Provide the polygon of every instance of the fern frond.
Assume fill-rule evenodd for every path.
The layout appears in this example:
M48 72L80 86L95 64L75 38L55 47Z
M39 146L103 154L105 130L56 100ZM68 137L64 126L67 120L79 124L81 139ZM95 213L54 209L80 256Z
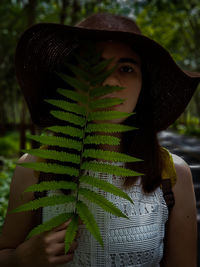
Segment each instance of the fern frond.
M10 211L9 212L9 213L22 212L22 211L35 210L41 207L51 206L61 204L67 204L71 202L75 202L77 198L71 195L60 195L58 196L48 196L37 199L24 204Z
M66 255L74 239L78 229L78 222L79 218L77 214L74 214L72 217L71 221L68 226L66 230L65 237L65 253Z
M103 86L98 86L94 88L94 89L90 91L90 96L93 97L97 97L105 95L112 92L119 91L125 89L125 87L113 86L109 85L105 85Z
M130 112L130 113L118 111L95 111L97 112L93 112L89 113L88 117L88 121L95 120L109 120L113 119L120 118L128 117L136 113L134 112Z
M115 145L119 145L120 143L120 138L112 136L102 135L97 135L93 136L89 135L84 139L84 144L104 144Z
M33 228L28 234L25 239L25 241L32 237L33 236L40 234L46 231L48 231L58 226L68 220L73 216L73 213L62 213L43 223Z
M79 179L80 182L83 183L89 184L100 189L118 196L128 200L133 204L134 203L130 197L129 197L127 193L123 192L123 191L112 184L106 181L102 180L101 180L98 178L86 175L85 176L81 176Z
M85 131L90 133L93 132L111 132L109 133L119 132L132 131L130 130L138 129L138 128L131 126L123 125L121 124L117 125L113 123L101 123L97 124L93 123L88 123Z
M53 105L57 107L61 108L66 111L68 111L85 116L87 111L86 111L85 107L81 106L77 104L68 102L64 100L48 99L44 99L44 101Z
M64 174L68 174L68 175L77 177L79 174L79 173L78 169L74 168L75 167L64 166L54 163L37 162L25 162L23 163L17 163L17 165L22 166L27 168L31 168L34 170L43 172L47 173Z
M118 209L114 204L95 192L87 188L79 187L80 183L93 185L93 186L126 199L132 203L132 199L123 191L111 184L91 176L80 176L81 170L85 170L121 176L139 176L143 174L126 168L105 163L82 161L82 158L92 157L111 161L130 162L141 161L140 159L132 157L128 155L112 151L106 151L94 149L85 149L84 144L97 144L120 145L120 139L113 136L102 135L102 132L116 133L130 131L138 128L121 124L109 123L87 123L93 120L110 120L120 118L126 118L136 113L131 113L115 111L93 111L99 108L102 109L123 103L125 99L118 98L100 99L95 99L108 94L125 89L125 87L102 85L104 81L118 67L109 68L112 59L100 61L102 52L96 51L95 44L83 39L83 44L87 51L80 56L75 54L78 64L73 65L68 63L64 65L77 77L72 77L63 73L56 73L67 85L73 88L73 90L58 88L57 93L70 100L45 99L46 102L62 110L51 110L50 114L57 119L71 123L80 127L62 126L56 125L46 128L51 131L69 135L73 137L78 137L79 141L69 138L45 135L37 136L28 135L27 137L49 147L56 146L63 148L71 148L79 151L81 155L48 149L44 150L39 149L21 150L24 152L43 158L78 164L79 166L76 168L54 163L40 162L33 162L15 163L18 165L42 172L60 174L65 174L73 177L75 181L48 181L29 186L23 193L61 189L70 189L74 191L69 195L49 196L40 198L20 206L10 212L19 212L36 209L41 207L72 203L74 204L75 212L62 214L42 224L35 228L29 233L28 237L40 233L60 224L65 220L72 218L72 219L66 230L65 241L65 254L68 251L78 228L78 214L81 218L87 228L101 245L103 248L103 243L98 226L92 214L85 203L78 198L80 196L98 205L106 211L114 214L119 217L129 218ZM90 136L85 133L95 132L94 136ZM96 134L99 131L101 135ZM76 193L76 197L72 194ZM70 103L73 101L77 103Z
M95 220L93 215L90 211L87 206L83 201L79 200L78 201L76 206L77 210L77 211L80 217L86 226L87 228L99 243L100 243L103 249L104 246L103 241L100 234L99 228Z
M80 164L80 155L72 154L73 153L68 153L63 151L59 151L46 149L23 149L22 152L31 154L32 155L42 158L51 159L57 160L63 162L70 162L78 164Z
M79 188L79 193L87 199L98 205L106 211L111 213L119 217L121 217L129 219L126 215L122 213L120 209L119 209L111 202L102 196L91 190L86 188Z
M107 151L100 149L85 149L82 155L83 156L86 158L88 157L97 158L101 159L114 161L119 162L139 162L144 160L137 158L136 158L126 154L118 152L112 151Z
M79 137L81 139L83 138L83 134L84 134L82 129L80 129L70 126L61 126L57 125L59 126L51 126L44 129L46 129L50 130L54 132L66 134L74 137Z
M76 150L81 151L82 145L83 144L79 141L73 140L75 139L70 139L62 137L52 136L40 136L27 134L27 138L30 139L34 140L41 143L41 144L45 144L51 146L56 146L68 148L72 148Z
M40 184L35 184L30 186L23 191L26 192L39 192L37 191L41 192L47 190L67 189L77 190L77 184L73 182L69 181L70 182L64 181L45 181L43 182L38 183Z
M107 98L103 99L99 99L95 101L89 103L89 108L93 110L93 109L98 108L102 108L111 107L111 106L120 104L124 102L124 100L123 99L115 98Z
M60 94L64 96L65 96L65 97L78 102L85 103L88 101L88 96L78 93L75 91L67 89L59 88L58 87L57 92Z
M132 170L118 166L114 166L114 165L100 163L90 162L85 161L81 166L81 169L90 170L97 172L100 172L107 173L119 176L139 176L144 174L137 172L136 172Z
M86 122L84 117L81 117L77 115L67 112L56 110L51 110L50 113L51 114L56 118L58 118L58 119L70 122L76 125L78 125L82 127L84 126Z
M88 85L84 83L76 78L74 78L62 73L55 72L59 77L70 85L74 88L77 88L81 90L82 91L87 92L88 90Z

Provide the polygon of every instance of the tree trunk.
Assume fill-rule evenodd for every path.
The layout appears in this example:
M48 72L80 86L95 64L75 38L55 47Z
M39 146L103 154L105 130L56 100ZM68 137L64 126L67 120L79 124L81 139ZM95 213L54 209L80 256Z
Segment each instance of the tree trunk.
M69 7L69 0L62 0L61 4L60 19L60 23L63 24L64 24L67 14L66 10L67 8L68 5Z
M4 136L6 133L6 129L5 125L6 121L5 112L3 104L3 102L5 98L4 97L3 92L2 92L0 94L0 136ZM2 89L1 89L1 91L4 91Z
M73 2L71 14L71 25L73 25L78 22L79 14L79 13L81 9L80 5L77 0L73 0Z

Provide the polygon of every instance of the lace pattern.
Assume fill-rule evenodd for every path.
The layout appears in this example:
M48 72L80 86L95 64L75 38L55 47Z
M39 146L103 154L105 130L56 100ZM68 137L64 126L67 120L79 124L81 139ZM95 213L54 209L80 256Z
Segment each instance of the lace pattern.
M135 204L131 204L128 200L119 197L90 185L84 185L84 187L89 188L105 197L112 202L124 213L129 217L129 219L118 217L110 213L106 212L100 207L94 203L90 203L88 200L81 196L80 197L88 206L94 216L99 228L104 244L104 249L97 241L84 225L79 225L80 236L78 239L78 248L74 251L74 260L59 267L76 267L80 266L85 267L135 267L157 267L162 258L164 245L163 241L165 230L165 224L168 218L168 209L161 190L159 186L154 192L146 194L142 191L141 180L140 176L135 185L130 188L123 188L123 177L91 171L85 171L84 175L90 175L109 182L120 188L128 194L132 199ZM43 208L43 222L50 219L55 216L66 211L67 212L74 210L74 204L71 203L66 205L62 204ZM58 190L53 191L48 191L48 195L57 194L63 194ZM113 165L123 166L124 163L118 162L112 162Z

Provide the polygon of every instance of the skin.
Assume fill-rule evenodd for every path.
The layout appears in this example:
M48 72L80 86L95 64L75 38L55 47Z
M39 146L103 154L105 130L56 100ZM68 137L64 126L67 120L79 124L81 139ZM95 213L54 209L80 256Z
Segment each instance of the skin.
M17 213L6 214L2 232L0 236L0 265L5 266L13 266L4 264L9 262L9 258L13 257L16 266L41 266L56 266L73 260L73 252L78 247L78 241L74 241L70 250L72 254L64 255L64 242L65 234L69 221L58 227L25 241L24 240L26 236L35 225L36 217L33 211ZM197 249L197 233L196 210L196 204L191 172L189 167L183 159L173 154L172 153L177 176L177 180L176 184L172 189L175 199L175 205L169 218L166 233L163 259L161 263L161 267L196 267ZM110 77L104 83L117 85L127 87L123 91L119 91L112 94L112 97L118 97L127 99L121 106L113 109L129 112L134 111L141 88L141 65L135 64L130 67L135 70L127 74L125 70L120 68ZM23 199L20 198L21 193L29 186L38 182L38 177L32 169L16 166L12 179L9 198L8 211L13 209L34 199L34 194L30 192L25 193ZM106 58L116 56L115 62L122 57L132 57L137 60L141 64L139 57L126 44L110 42L102 42L97 45L99 49L104 47L103 57ZM17 162L35 162L37 158L26 153ZM113 121L119 124L123 119ZM7 257L8 260L2 260Z

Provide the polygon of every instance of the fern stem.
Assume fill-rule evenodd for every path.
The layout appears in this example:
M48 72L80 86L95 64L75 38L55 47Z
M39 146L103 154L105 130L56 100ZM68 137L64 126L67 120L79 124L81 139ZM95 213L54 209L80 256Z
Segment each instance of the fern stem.
M89 113L89 107L87 106L86 118L84 128L82 142L82 146L80 154L81 155L80 159L80 163L79 176L76 177L77 189L76 200L75 209L74 213L76 214L77 208L76 208L78 200L78 195L80 183L79 178L81 175L81 171L82 171L81 167L83 155L84 145L84 141L86 133L87 121L87 120Z

